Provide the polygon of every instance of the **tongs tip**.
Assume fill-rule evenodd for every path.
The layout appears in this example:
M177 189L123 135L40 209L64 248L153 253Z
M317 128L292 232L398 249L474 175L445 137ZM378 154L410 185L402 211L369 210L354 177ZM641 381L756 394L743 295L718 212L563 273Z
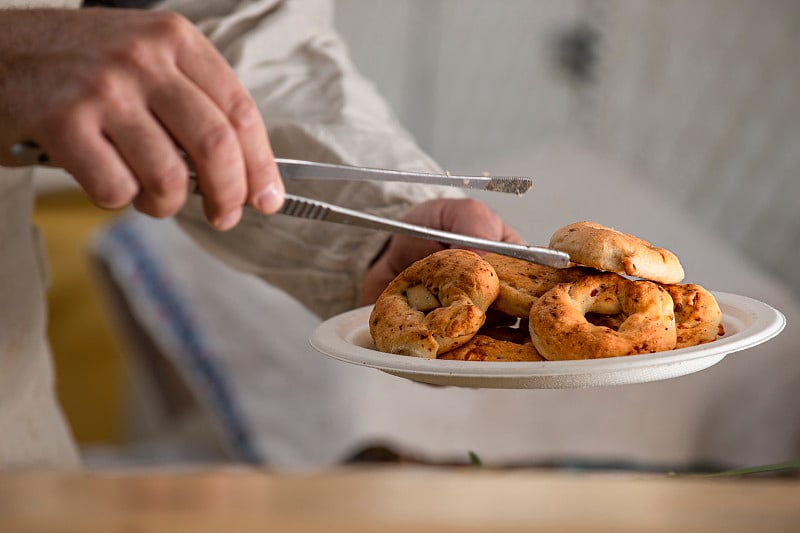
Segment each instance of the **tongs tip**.
M495 192L510 193L518 195L522 195L529 191L533 184L531 178L519 176L490 176L490 180L486 188L487 191Z

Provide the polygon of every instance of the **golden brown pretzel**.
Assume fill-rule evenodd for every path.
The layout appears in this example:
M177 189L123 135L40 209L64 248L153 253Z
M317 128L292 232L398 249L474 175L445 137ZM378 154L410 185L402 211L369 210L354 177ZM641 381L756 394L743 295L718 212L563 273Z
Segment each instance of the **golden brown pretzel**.
M680 283L684 276L684 271L677 257L669 250L655 247L650 243L631 235L591 222L584 221L571 224L558 229L550 238L550 247L568 253L574 262L599 269L637 277L668 284Z
M371 313L369 325L371 335L378 349L385 352L434 359L439 354L460 346L469 341L484 323L486 311L499 292L499 282L494 269L474 252L457 249L447 249L435 253L412 264L392 281L379 297Z
M687 347L713 341L720 335L724 335L724 329L721 322L722 318L722 312L714 296L702 286L694 284L683 284L679 285L663 285L673 300L677 334L676 348Z
M559 269L489 252L483 258L492 265L496 272L500 281L500 292L492 307L509 315L524 318L528 318L533 302L546 292L558 284L574 281L580 277L599 272L594 269L583 267L572 267Z
M522 344L505 340L501 340L479 333L464 345L440 355L439 359L447 360L513 362L528 361L546 361L531 343Z
M587 359L655 352L673 349L676 344L676 332L672 300L667 292L657 284L645 280L633 281L612 273L582 277L573 283L559 285L544 294L532 307L530 317L530 330L533 343L542 356L549 360ZM617 330L607 327L593 325L586 320L586 313L597 313L605 315L614 315L621 313L624 319Z

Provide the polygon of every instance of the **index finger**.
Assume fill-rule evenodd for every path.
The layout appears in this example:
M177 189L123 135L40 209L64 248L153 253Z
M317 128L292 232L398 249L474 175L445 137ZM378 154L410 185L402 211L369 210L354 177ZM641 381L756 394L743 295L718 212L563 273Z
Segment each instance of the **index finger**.
M268 138L267 130L257 106L231 66L212 44L196 29L193 37L187 45L179 47L176 59L176 66L209 97L220 109L236 132L242 151L248 183L248 202L262 212L273 213L282 205L285 192Z

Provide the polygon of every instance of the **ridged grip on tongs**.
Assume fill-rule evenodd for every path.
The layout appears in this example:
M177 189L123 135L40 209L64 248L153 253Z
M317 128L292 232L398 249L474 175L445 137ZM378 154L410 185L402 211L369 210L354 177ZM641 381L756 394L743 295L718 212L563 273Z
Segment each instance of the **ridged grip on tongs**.
M566 253L547 248L500 242L447 232L380 217L315 200L287 194L286 199L278 213L301 218L331 222L390 232L475 249L491 252L557 268L564 268L568 266L570 259Z

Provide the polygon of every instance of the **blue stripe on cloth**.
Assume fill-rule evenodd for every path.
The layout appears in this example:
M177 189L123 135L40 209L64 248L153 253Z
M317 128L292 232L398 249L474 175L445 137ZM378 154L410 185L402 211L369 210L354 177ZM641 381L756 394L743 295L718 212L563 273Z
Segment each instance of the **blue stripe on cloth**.
M253 439L236 402L226 376L214 362L215 358L203 336L196 320L190 312L174 283L169 281L169 276L150 252L146 244L134 230L123 220L112 225L107 233L116 252L130 257L137 280L162 319L163 331L171 336L177 357L182 357L182 362L187 363L199 378L213 409L218 415L236 454L244 461L257 464L263 463L263 458L254 445Z

